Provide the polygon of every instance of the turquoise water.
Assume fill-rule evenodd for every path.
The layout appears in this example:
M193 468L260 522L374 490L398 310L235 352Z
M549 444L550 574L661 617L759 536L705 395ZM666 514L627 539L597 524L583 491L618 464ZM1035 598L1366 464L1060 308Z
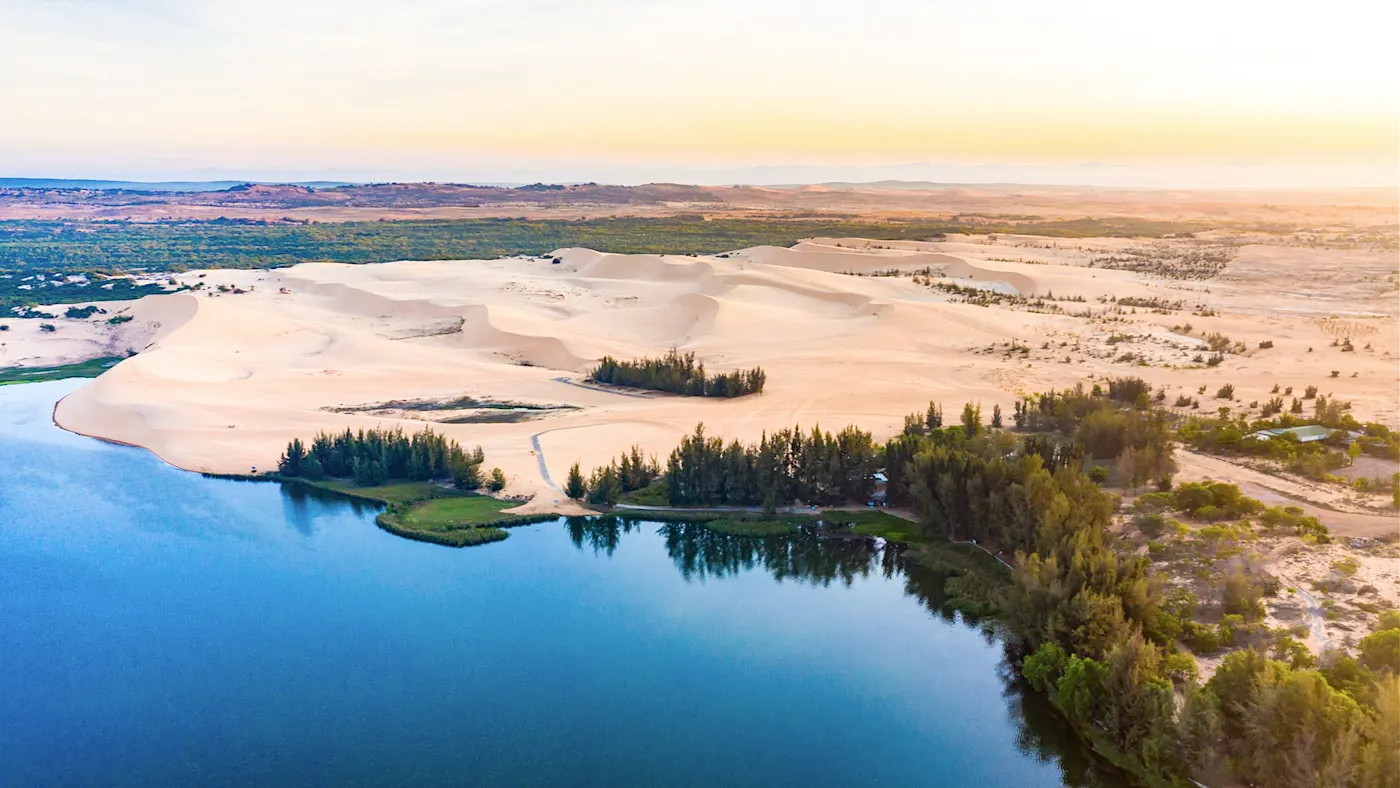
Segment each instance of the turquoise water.
M371 510L345 501L317 499L272 485L213 480L174 470L145 452L71 436L50 425L52 404L81 380L0 388L0 730L0 786L421 786L558 785L571 786L1116 786L1009 676L1002 643L988 627L929 611L940 579L906 571L897 555L868 542L832 542L811 537L759 542L720 537L696 527L564 521L517 529L502 544L459 550L398 539L374 527Z

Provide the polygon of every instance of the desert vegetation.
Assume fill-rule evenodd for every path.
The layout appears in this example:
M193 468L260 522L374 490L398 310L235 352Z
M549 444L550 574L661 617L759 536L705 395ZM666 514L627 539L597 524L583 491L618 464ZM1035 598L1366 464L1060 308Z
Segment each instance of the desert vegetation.
M590 381L603 384L659 391L688 396L730 398L761 393L766 382L766 375L760 367L727 373L707 374L703 362L697 363L694 352L682 353L673 348L662 357L619 361L608 355L587 375Z

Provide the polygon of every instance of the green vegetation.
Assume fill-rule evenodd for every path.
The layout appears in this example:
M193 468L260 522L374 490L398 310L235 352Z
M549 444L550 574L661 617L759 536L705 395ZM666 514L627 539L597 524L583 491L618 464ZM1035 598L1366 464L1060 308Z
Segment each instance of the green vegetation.
M522 516L503 514L504 510L518 506L516 502L504 501L486 496L473 495L434 498L404 510L400 518L403 524L416 530L445 531L467 526L482 526L507 524L530 519ZM547 519L556 519L551 514Z
M704 524L709 528L717 532L733 536L759 537L780 536L790 534L796 531L798 527L795 523L784 520L766 520L723 518L708 521Z
M1361 424L1349 414L1350 403L1323 396L1317 396L1314 388L1308 387L1316 413L1311 419L1302 417L1301 401L1296 399L1290 413L1278 413L1280 402L1267 402L1264 412L1267 417L1252 421L1243 416L1194 417L1184 420L1177 429L1177 437L1194 450L1219 455L1249 457L1274 463L1279 468L1312 479L1322 481L1332 480L1332 473L1352 463L1363 454L1389 460L1400 460L1400 435L1385 425L1374 423ZM1265 430L1282 429L1320 424L1336 431L1324 440L1303 443L1295 434L1285 432L1264 437L1255 435ZM1365 488L1380 491L1394 488L1394 479L1364 480ZM1362 433L1353 442L1347 431Z
M834 436L815 427L807 434L799 428L784 429L765 436L756 444L746 445L705 436L703 423L669 457L665 476L669 503L679 506L715 505L763 506L765 511L798 501L822 506L866 501L874 491L874 475L879 457L878 449L869 434L851 425Z
M628 504L644 506L669 506L669 500L666 483L662 481L655 481L644 487L626 492L620 497L619 502Z
M1292 529L1307 539L1324 540L1327 530L1295 508L1266 508L1228 484L1192 483L1172 488L1174 434L1145 381L1124 377L1087 393L1080 388L1025 399L1016 409L1017 432L983 427L979 406L965 405L959 424L944 427L941 406L907 417L905 431L880 449L855 439L846 447L825 433L784 430L750 447L706 437L701 426L671 455L663 482L671 504L766 503L764 516L751 518L671 510L679 518L724 520L710 541L738 532L780 529L790 518L772 516L773 503L798 494L839 497L883 462L890 504L912 508L923 522L918 527L869 511L852 532L921 538L920 562L945 574L943 602L975 615L998 613L1025 649L1021 672L1096 749L1152 785L1185 785L1188 777L1211 785L1397 787L1400 772L1400 616L1383 619L1378 632L1363 639L1361 662L1334 658L1319 671L1311 654L1289 633L1267 633L1260 599L1275 590L1246 564L1227 562L1259 526ZM1130 486L1152 479L1161 490L1140 497L1136 521L1141 531L1169 535L1200 555L1219 591L1220 622L1210 628L1195 621L1200 600L1181 587L1164 596L1147 557L1122 548L1110 527L1119 501L1088 478L1085 461L1117 452L1119 480ZM715 543L713 548L689 549L677 558L683 572L703 573L732 560L780 561L776 552L757 546L737 551L731 543ZM1201 652L1231 648L1219 672L1203 686L1183 644ZM972 546L1016 555L1010 579ZM1168 511L1203 525L1194 529L1165 516Z
M504 473L497 467L484 479L480 469L485 457L479 447L467 453L457 443L426 429L408 436L400 430L373 430L316 435L309 450L298 438L290 442L279 462L279 478L386 505L375 521L385 530L405 538L459 547L506 539L504 528L555 519L554 515L514 516L503 511L518 504L472 493L484 485L496 492L505 486Z
M483 460L479 446L473 453L466 453L456 442L439 435L425 427L422 431L408 436L399 429L389 430L373 429L356 433L348 429L339 434L318 433L308 449L299 438L291 441L279 461L278 474L284 477L304 477L313 481L327 477L352 479L355 487L376 487L392 480L428 481L451 478L461 489L475 489L480 486L478 469Z
M122 361L124 357L105 357L71 364L47 367L20 367L0 368L0 385L41 382L71 378L95 378Z
M437 423L451 424L516 423L533 420L551 412L577 409L569 405L541 405L462 396L448 399L397 400L371 404L330 408L332 412L347 413L359 413L392 410L399 410L426 414L429 419ZM458 412L465 411L474 411L463 414Z
M574 221L507 218L454 220L323 223L255 220L176 220L155 222L14 220L0 221L0 272L46 269L57 272L157 270L176 271L190 268L268 268L308 261L363 263L408 259L429 260L481 259L520 254L537 255L575 245L614 253L711 254L758 245L787 245L815 236L908 240L926 239L944 233L1025 233L1055 237L1160 237L1181 232L1208 229L1206 224L1118 218L1039 221L978 220L962 222L937 220L879 221L839 218L732 218L680 215L654 218L618 217Z
M609 356L603 358L598 367L590 372L588 379L597 383L660 391L690 396L730 398L762 392L767 376L760 368L707 376L703 363L696 364L694 352L681 354L674 348L659 359L644 358L633 361L619 361Z
M304 478L297 480L307 485L358 499L390 505L411 503L435 498L452 496L458 494L453 490L431 482L399 482L366 487L358 487L348 480L326 479L314 481Z
M35 305L134 300L149 295L170 292L178 289L167 284L155 283L140 284L125 274L109 269L107 263L98 260L71 268L63 254L36 265L9 260L4 244L5 232L0 229L0 314L12 313L20 317L51 319L57 316L33 309ZM88 306L88 315L82 315L83 310L73 310L84 317L101 310ZM109 323L126 322L112 318ZM139 267L133 266L128 270L135 271Z

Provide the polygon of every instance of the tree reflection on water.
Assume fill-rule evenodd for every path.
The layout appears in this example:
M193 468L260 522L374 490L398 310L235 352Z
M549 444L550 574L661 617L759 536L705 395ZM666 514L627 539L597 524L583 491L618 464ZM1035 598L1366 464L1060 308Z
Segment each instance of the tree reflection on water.
M621 517L570 517L565 524L574 546L611 557L625 534L655 525L674 564L686 581L721 579L761 569L779 581L794 581L818 586L847 585L876 573L886 578L903 577L905 593L917 599L933 615L947 622L976 630L989 643L1000 643L1004 654L998 668L1008 715L1015 726L1017 749L1041 762L1058 764L1065 785L1071 788L1119 788L1138 784L1128 775L1100 759L1067 726L1044 695L1033 690L1015 668L1024 656L1022 642L994 618L979 617L957 609L946 585L953 574L918 562L914 551L877 539L817 526L802 526L791 534L758 537L730 535L711 530L702 523L661 523Z

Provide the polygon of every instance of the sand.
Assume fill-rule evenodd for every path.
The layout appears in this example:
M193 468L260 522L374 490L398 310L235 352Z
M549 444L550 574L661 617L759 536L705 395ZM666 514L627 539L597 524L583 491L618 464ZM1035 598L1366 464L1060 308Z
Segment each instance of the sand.
M1205 409L1267 399L1272 386L1315 386L1352 402L1356 416L1395 424L1397 325L1393 287L1378 272L1394 266L1386 255L1250 246L1215 280L1186 281L1087 266L1095 256L1134 244L1122 239L1059 240L1004 236L914 243L815 238L790 249L762 247L707 257L602 254L582 249L559 250L558 257L365 265L308 264L272 271L208 271L179 275L201 291L150 297L130 306L142 333L112 339L90 325L9 341L3 352L26 359L81 354L77 343L136 343L140 352L66 398L55 411L58 424L76 432L146 447L174 465L197 471L241 473L272 468L288 439L346 427L422 426L423 413L368 408L391 401L463 397L562 407L518 423L441 424L436 427L467 445L479 444L510 481L506 493L531 498L530 511L573 511L557 488L572 463L599 465L634 443L661 457L700 421L711 434L748 440L793 422L835 429L854 422L882 439L898 431L904 415L939 400L951 414L968 400L1009 413L1018 395L1114 376L1137 374L1175 394L1235 384L1235 403L1199 397ZM578 385L597 358L654 355L673 347L696 352L712 372L761 365L769 374L764 394L728 401L604 392ZM1047 314L1022 304L975 305L907 277L869 276L889 269L932 270L938 282L987 288L1001 293L1083 299L1051 302L1065 311ZM1214 369L1190 361L1215 330L1249 347ZM1108 315L1113 297L1183 299L1188 305L1167 315L1144 309ZM1357 533L1376 535L1384 523L1362 509ZM1344 354L1329 343L1342 332L1354 337L1358 351ZM1148 366L1117 360L1127 351L1148 360ZM1187 462L1187 475L1221 475ZM1215 311L1210 317L1192 315L1200 305Z

